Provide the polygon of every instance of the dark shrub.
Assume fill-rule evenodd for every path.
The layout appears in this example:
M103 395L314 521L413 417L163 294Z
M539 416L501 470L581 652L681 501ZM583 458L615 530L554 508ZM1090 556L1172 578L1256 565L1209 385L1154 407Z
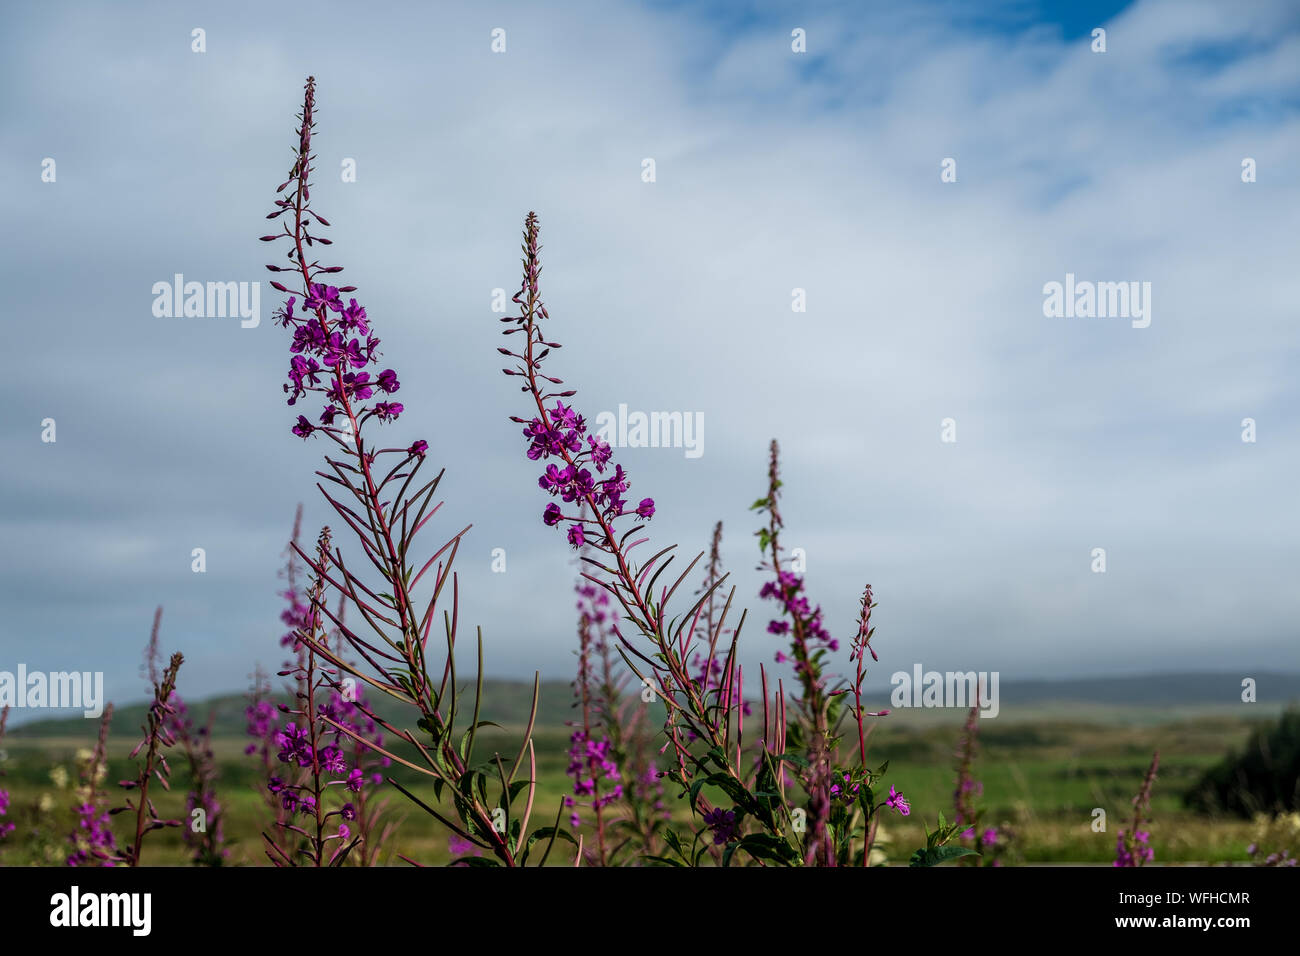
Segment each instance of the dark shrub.
M1293 708L1284 713L1276 725L1263 727L1253 733L1243 753L1230 755L1207 771L1184 795L1185 806L1205 812L1224 812L1248 818L1259 812L1295 811L1300 808L1300 709Z

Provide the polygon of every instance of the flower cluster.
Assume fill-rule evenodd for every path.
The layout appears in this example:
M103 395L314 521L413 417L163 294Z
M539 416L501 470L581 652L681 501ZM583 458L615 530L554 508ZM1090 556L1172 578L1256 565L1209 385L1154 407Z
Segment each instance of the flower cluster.
M579 729L572 733L568 767L565 774L574 778L573 796L566 796L564 805L573 808L579 805L575 798L585 798L586 802L580 805L589 805L594 809L606 806L623 797L623 788L618 765L613 759L610 741L604 737L592 738L586 731ZM571 825L578 827L582 821L575 809L571 816ZM613 781L609 786L598 788L598 780Z
M10 804L10 793L6 790L0 788L0 817L5 816L8 812ZM16 829L16 825L12 822L0 821L0 840L2 840Z
M334 425L339 416L356 426L372 415L383 421L394 421L405 408L398 402L378 401L368 408L359 404L381 393L386 396L396 392L401 386L393 369L385 369L372 378L371 372L361 370L378 364L378 338L368 334L365 309L352 297L344 306L338 287L311 282L300 314L295 314L297 296L290 296L283 308L275 313L275 318L284 327L293 329L288 383L283 386L291 406L309 391L324 392L327 403L319 417L320 425L314 425L302 414L290 431L304 439L319 427L340 435L346 433ZM365 336L364 344L358 337L347 338L355 330Z
M10 793L6 790L0 787L0 817L7 816L10 804ZM9 710L9 705L5 705L0 711L0 743L3 743ZM16 829L15 823L0 820L0 842ZM0 776L4 776L4 770L0 768Z
M67 839L73 850L64 858L68 866L94 865L113 866L120 853L110 822L104 794L98 787L107 774L106 755L106 743L113 710L110 703L101 718L98 737L95 747L87 753L81 766L81 779L76 791L77 806L74 811L79 822ZM52 772L51 777L61 788L66 782L66 772L60 766L58 775Z
M274 728L279 716L277 708L269 699L256 699L251 701L245 711L247 736L251 738L251 742L245 747L244 754L251 755L266 747L266 742L272 739L276 732Z
M635 514L642 519L650 519L656 510L653 500L646 497L630 510L624 496L631 484L621 465L615 465L607 478L594 477L591 469L601 476L609 466L611 451L609 445L597 435L587 435L585 419L568 406L557 400L555 406L527 423L523 434L529 439L528 458L534 460L561 457L565 465L550 464L538 480L539 486L553 497L557 496L567 504L590 505L607 524L626 514ZM563 521L573 521L568 530L568 542L576 549L588 543L586 526L597 522L578 516L566 516L559 505L553 502L544 509L543 522L552 527ZM591 543L599 547L602 543L596 538Z
M278 195L294 187L284 198L276 198L269 220L284 218L281 232L260 237L263 242L289 239L288 266L267 265L268 271L298 273L302 279L300 307L298 295L291 295L274 317L284 327L293 329L288 381L283 387L291 406L310 391L323 393L327 403L316 425L300 414L291 432L304 439L317 430L359 441L355 434L366 419L373 416L382 421L393 421L404 411L401 403L386 400L401 387L394 370L384 369L375 374L365 368L377 366L380 340L372 334L365 308L350 296L345 304L342 295L355 291L355 286L334 286L316 279L343 271L341 266L323 267L306 259L306 247L331 244L330 240L310 233L312 227L329 227L329 222L310 208L311 139L314 126L314 78L307 78L296 159L288 179L276 189ZM291 291L284 284L273 280L272 287L283 293ZM381 394L386 398L367 406L360 404ZM341 415L346 428L334 424Z
M524 425L523 434L528 442L527 457L534 462L555 458L560 461L549 465L537 481L542 489L567 504L588 507L597 516L567 515L554 501L544 509L543 520L547 527L570 521L566 537L575 550L589 544L610 553L616 545L611 526L615 520L629 514L646 521L656 513L654 499L644 498L633 508L625 496L631 486L627 474L620 465L611 465L612 450L601 436L588 433L586 419L558 399L570 397L574 392L545 393L543 383L562 384L562 380L541 373L543 359L560 343L544 341L536 320L549 317L537 289L541 269L538 218L530 212L525 224L523 282L512 301L521 307L521 314L501 319L516 325L503 334L525 333L526 341L521 352L499 347L499 353L520 360L519 368L502 370L508 375L527 378L524 390L533 392L538 414L529 419L512 416L511 421ZM545 402L554 397L557 403L548 409Z
M448 840L448 847L452 856L457 859L465 857L481 857L484 852L471 841L453 833Z
M377 768L385 768L391 765L391 759L378 753L366 743L373 744L375 748L383 748L384 735L371 716L368 702L364 694L355 691L349 699L336 690L332 690L324 704L318 706L318 715L346 728L367 741L363 743L341 730L334 730L329 750L338 750L341 754L351 743L351 765L348 771L348 790L359 794L364 783L379 786L384 778ZM338 766L343 757L330 753L331 766Z
M720 845L727 843L736 838L738 829L735 811L716 808L703 814L701 818L706 827L712 831L714 845Z
M1253 864L1257 866L1274 867L1295 867L1300 856L1300 812L1271 814L1258 812L1254 818L1254 829L1253 838L1246 851Z
M1122 830L1118 834L1117 841L1116 858L1112 865L1116 867L1136 867L1154 859L1154 851L1149 845L1150 833L1139 829L1135 831L1131 840L1127 838L1126 831Z
M1247 853L1258 865L1268 867L1293 867L1297 865L1298 859L1292 856L1289 849L1284 849L1279 852L1275 852L1263 855L1257 844L1252 843L1247 848Z
M1133 800L1134 812L1131 825L1127 830L1121 830L1117 836L1116 857L1112 866L1119 867L1139 867L1154 859L1154 849L1149 845L1150 833L1145 829L1152 790L1158 769L1160 752L1156 751L1140 788Z
M781 604L784 615L792 620L773 620L768 623L767 633L783 636L793 633L795 644L793 661L795 673L804 673L814 652L823 648L832 652L839 650L839 642L825 629L821 605L813 607L803 593L804 579L793 571L777 571L777 580L765 582L759 593L761 599L777 599ZM788 656L779 650L774 657L778 663L786 661Z
M291 588L281 593L283 597L289 602L289 606L281 612L281 621L290 629L282 635L279 642L282 647L290 647L293 651L297 651L299 644L298 633L309 625L310 619L310 609L302 600L296 589Z
M191 787L186 794L185 815L190 820L202 819L203 827L186 826L182 830L182 840L190 850L195 863L206 865L219 865L230 855L224 844L223 808L216 795L215 784L218 772L211 742L211 722L206 726L197 726L191 717L187 706L177 691L173 691L168 703L174 708L170 718L169 730L181 745L187 761L191 779ZM201 816L196 817L195 810L201 811Z
M274 733L274 743L278 748L277 759L291 768L313 768L334 778L325 786L343 786L348 793L360 794L367 784L380 784L383 776L377 772L367 773L355 753L348 754L344 732L336 729L316 735L314 747L311 729L291 720ZM370 737L377 746L382 745L382 736L357 703L345 700L337 691L332 691L326 703L317 706L318 715L332 719ZM278 796L284 810L291 814L316 815L317 799L310 784L272 776L267 785L268 791ZM340 810L329 812L326 816L340 814L345 821L356 819L355 807L349 803ZM351 829L342 823L339 828L339 837L346 839ZM380 758L386 767L389 758ZM294 772L286 775L293 779Z
M853 772L842 772L842 781L838 781L832 784L829 789L830 794L833 798L841 800L846 803L851 803L857 799L861 790L861 785L860 781L855 780Z
M609 619L609 598L603 589L581 578L575 587L578 596L577 607L579 614L579 673L573 685L583 720L572 734L566 775L573 777L573 796L565 796L565 805L573 810L569 821L575 829L582 824L577 806L588 806L596 812L598 828L604 830L599 811L624 795L621 775L611 740L601 731L602 721L609 718L609 701L600 699L600 688L592 668L592 655L607 649L604 640L604 625ZM612 786L599 786L599 780L614 781ZM603 831L599 836L603 844Z
M78 819L78 828L69 839L74 849L66 859L67 866L81 866L93 864L104 866L113 866L118 850L115 837L110 825L110 814L93 803L83 803L76 808Z

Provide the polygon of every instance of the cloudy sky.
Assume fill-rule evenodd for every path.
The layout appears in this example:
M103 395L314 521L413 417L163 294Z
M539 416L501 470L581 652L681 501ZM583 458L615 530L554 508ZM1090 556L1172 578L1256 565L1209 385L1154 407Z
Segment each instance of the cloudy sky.
M539 518L546 501L511 416L527 409L501 369L493 290L518 288L518 232L528 209L541 214L550 335L566 344L549 368L579 390L579 410L680 411L704 416L703 455L676 448L619 449L635 495L657 499L652 541L695 554L722 519L725 561L750 612L746 660L770 660L750 503L763 492L767 442L778 437L785 457L787 545L805 549L810 593L847 638L863 583L875 585L879 680L911 667L1000 669L1004 679L1193 670L1296 670L1300 589L1297 268L1300 197L1300 15L1294 3L1133 2L984 4L978 17L953 4L586 3L315 5L290 17L262 4L8 4L0 18L0 208L8 239L3 260L6 374L0 380L0 668L104 670L110 698L139 698L138 662L155 605L164 604L163 648L184 651L186 696L243 689L255 663L278 664L279 567L297 503L305 502L309 535L329 518L312 478L325 446L293 438L281 386L289 352L257 238L288 164L304 77L318 77L316 204L403 385L393 445L424 437L447 474L426 546L473 523L459 557L464 622L484 627L490 676L567 678L573 670L573 553ZM179 273L189 281L262 281L261 322L154 316L152 286ZM1150 320L1044 316L1045 283L1078 280L1151 283ZM193 548L206 549L207 573L191 572ZM507 572L491 572L492 549L505 548ZM1106 573L1093 572L1093 548L1106 549ZM1105 28L1106 52L1092 51L1094 27Z

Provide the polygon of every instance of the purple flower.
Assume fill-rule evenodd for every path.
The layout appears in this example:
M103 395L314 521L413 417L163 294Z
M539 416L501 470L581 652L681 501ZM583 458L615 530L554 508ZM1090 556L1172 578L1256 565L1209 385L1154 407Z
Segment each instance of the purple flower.
M641 500L637 507L636 512L639 516L645 519L650 519L655 514L655 507L653 499L646 498Z
M423 440L416 440L407 450L409 454L418 457L423 458L428 450L428 443Z
M568 532L568 541L575 549L583 546L585 542L585 537L582 525L574 523L570 528Z
M843 780L842 784L838 782L832 785L829 791L832 797L839 798L849 803L856 799L860 791L860 784L853 782L851 774L847 772L843 774Z
M469 840L463 838L458 835L453 833L448 840L448 847L450 852L454 857L473 856L477 857L482 855L482 850Z
M562 518L561 510L556 504L552 503L546 507L543 516L543 521L548 526L553 526L559 522Z
M706 826L713 831L713 841L715 845L725 844L735 837L737 831L736 816L734 810L724 810L717 808L703 815L702 819Z
M553 495L557 493L572 480L573 469L569 467L561 468L556 465L552 464L547 466L546 472L538 479L539 487Z
M380 389L386 393L390 394L397 391L400 387L400 383L397 379L396 374L392 369L386 369L379 373L377 384Z
M901 791L897 791L892 784L890 788L890 793L885 803L887 807L895 809L903 816L908 816L910 813L910 804L903 795Z
M303 415L298 416L297 424L293 426L291 430L293 434L299 437L306 438L316 429Z
M359 768L354 768L349 774L346 784L346 788L351 792L358 793L361 791L364 784L364 776L363 771Z
M276 736L276 742L281 748L277 755L279 760L287 763L296 762L301 767L311 766L312 760L312 748L310 744L310 734L306 729L297 727L295 723L291 722L280 732Z
M612 450L606 441L592 434L588 439L590 460L598 473L602 473L612 454Z
M367 334L369 330L366 319L366 311L364 307L359 306L355 298L351 298L349 302L349 306L343 309L341 314L340 325L347 330L355 329L362 334Z
M347 772L347 763L342 751L339 747L330 746L321 751L321 768L327 772L337 775L341 775Z

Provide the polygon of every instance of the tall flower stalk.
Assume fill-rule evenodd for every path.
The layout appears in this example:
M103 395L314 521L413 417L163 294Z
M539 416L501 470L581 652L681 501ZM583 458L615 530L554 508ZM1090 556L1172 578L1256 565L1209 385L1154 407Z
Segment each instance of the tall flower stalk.
M135 816L134 835L130 846L125 848L114 861L132 867L139 866L145 835L159 829L181 826L181 821L161 818L149 796L149 787L155 778L164 790L170 790L170 769L166 752L176 744L171 728L176 712L172 702L178 672L183 662L183 655L177 653L172 655L167 666L153 686L153 695L142 730L145 735L130 754L130 759L137 759L143 751L143 760L139 762L137 777L133 780L124 780L119 783L128 793L123 806L113 808L110 813L130 813ZM161 611L161 607L153 623L156 632Z
M609 865L611 848L607 830L609 807L624 796L621 774L605 725L609 715L597 674L599 633L606 614L607 595L590 583L583 581L576 588L579 595L579 631L578 673L573 685L580 718L571 736L567 774L573 778L573 796L565 799L572 811L570 823L575 829L582 824L578 807L588 807L593 815L596 846L586 854L588 861L599 866Z
M3 845L4 840L17 828L13 822L4 819L9 810L11 800L9 791L0 787L0 845ZM3 744L10 707L6 704L0 711L0 756L4 755ZM0 765L0 777L6 776L6 770Z
M107 794L99 788L107 773L107 741L114 708L110 702L101 716L96 743L82 766L80 783L76 791L76 804L77 827L67 839L72 848L66 859L67 866L99 865L112 867L120 855L107 804Z
M304 818L302 824L287 822L279 824L284 831L295 834L303 840L296 856L285 853L278 841L264 834L267 856L278 866L310 865L316 867L342 865L362 837L352 835L350 823L358 818L355 804L345 796L338 807L327 809L326 795L329 788L344 787L350 794L360 791L364 785L361 769L350 767L339 742L340 733L323 728L319 717L329 692L330 674L318 664L316 648L322 641L321 606L329 560L331 538L329 528L323 528L318 539L316 562L317 572L308 595L311 609L294 637L299 663L286 674L296 680L295 704L281 709L290 719L275 737L280 748L277 757L283 764L299 773L288 782L275 777L267 786L280 797L283 808Z
M245 749L245 755L255 755L259 761L261 782L258 788L271 819L269 827L263 831L263 840L275 845L269 851L273 859L298 859L302 845L298 835L289 826L297 809L282 797L286 774L291 784L299 785L305 782L305 774L298 768L291 768L279 761L280 708L276 705L270 679L259 665L252 676L252 683L245 712L246 733L250 740ZM303 506L298 504L296 511L291 537L285 552L286 564L280 573L286 581L286 589L280 594L288 602L279 619L289 629L279 637L279 647L288 648L294 659L283 662L281 671L302 674L304 648L297 634L309 624L310 610L298 588L298 549L301 533ZM295 683L290 693L291 699L297 699L304 688Z
M702 634L704 609L723 582L713 581L689 609L669 619L667 605L701 558L697 557L670 582L662 579L673 560L669 546L637 564L630 554L647 541L643 525L655 515L655 502L647 496L632 504L629 478L602 437L588 432L586 419L564 401L576 392L557 388L563 381L542 371L543 362L560 344L545 337L540 324L550 317L540 295L539 219L529 212L524 225L522 285L513 300L521 313L504 318L506 336L525 336L497 350L517 363L504 374L518 378L531 403L527 417L511 417L522 426L530 461L547 463L537 483L554 498L541 515L544 525L563 528L573 549L590 548L581 558L591 567L583 576L613 597L640 639L612 626L622 657L643 686L665 705L665 734L673 765L667 775L683 789L701 825L689 845L670 829L664 835L673 856L657 858L660 862L693 864L709 853L724 864L740 849L756 861L789 865L799 861L789 809L778 797L776 775L783 756L765 725L761 740L764 751L751 772L745 759L744 676L735 654L744 614L724 647L718 642L730 611L731 595ZM714 806L702 791L707 784L724 793L732 806Z
M200 865L217 866L223 863L229 852L224 846L223 809L216 795L217 766L211 744L212 713L206 725L197 726L178 690L173 690L167 702L170 708L166 722L166 729L185 758L190 780L185 807L188 823L182 827L182 840L191 852L192 862ZM145 667L151 689L159 681L159 633L162 610L160 606L156 611L149 641L145 653Z
M386 447L370 438L376 427L394 422L406 409L391 397L401 386L393 368L378 370L379 345L364 307L354 298L342 299L356 288L326 284L343 268L312 259L316 246L331 244L319 232L330 223L311 207L312 139L315 123L315 80L307 78L294 161L268 219L280 221L281 232L261 237L264 242L285 241L288 265L268 265L269 270L290 277L296 288L276 317L292 334L289 380L284 387L290 406L314 392L326 403L315 423L300 413L290 431L302 438L323 436L337 457L326 456L319 489L359 545L366 565L379 575L375 582L337 547L327 559L299 552L314 574L357 611L367 634L330 609L325 592L313 597L313 610L330 621L361 663L354 663L317 630L302 637L308 648L338 673L354 676L380 693L419 709L418 734L385 721L369 704L358 704L359 711L411 750L409 760L370 742L347 722L323 713L311 717L431 779L438 801L449 800L452 808L431 806L392 780L393 786L463 840L489 851L497 863L511 866L526 863L537 839L547 839L543 860L560 834L557 824L528 835L536 784L536 762L531 740L540 680L535 679L532 712L522 745L513 756L477 762L473 750L480 722L482 644L479 634L479 678L469 726L457 727L467 708L457 683L456 638L459 616L459 588L451 568L466 526L421 563L413 557L415 538L441 507L431 504L442 474L418 486L415 479L425 461L429 443L420 439L405 447ZM442 605L446 658L430 666L429 642L443 592L450 591L450 609ZM415 594L427 574L430 595L422 611ZM501 783L495 806L486 793L489 780ZM289 286L273 280L272 287L289 294ZM517 779L527 758L526 778Z
M1130 826L1120 831L1117 837L1116 856L1113 867L1140 867L1154 859L1154 850L1150 845L1150 833L1147 829L1151 794L1158 770L1159 750L1153 753L1152 760L1141 786L1132 803L1134 810Z
M779 446L775 439L770 444L768 495L754 503L753 510L767 513L768 524L755 533L766 559L761 568L774 576L761 589L759 597L779 601L784 617L768 622L768 634L788 637L791 656L778 651L774 658L779 664L791 659L800 692L793 697L798 719L790 728L789 743L802 749L807 763L802 779L808 797L809 833L806 843L806 862L811 865L835 865L836 854L830 822L833 806L830 789L835 783L832 767L831 710L833 699L823 673L823 659L840 646L824 627L822 608L812 606L804 594L804 582L800 574L782 569L780 534L784 525L779 508ZM852 787L856 779L843 782Z
M191 784L186 796L185 810L188 821L182 831L183 840L190 852L192 863L207 866L221 866L229 855L224 833L224 808L217 794L218 769L212 745L212 729L215 715L210 712L206 724L198 725L190 715L187 705L176 695L175 735L186 762Z
M786 745L800 755L798 780L806 797L806 838L803 845L804 864L820 866L868 865L882 808L910 815L910 803L893 785L885 799L876 800L876 785L888 766L868 768L866 743L876 718L887 716L888 710L866 711L863 700L867 653L879 660L870 642L875 633L870 618L875 605L872 587L867 584L860 601L857 630L849 654L855 667L852 682L836 679L833 685L826 669L830 656L840 650L840 642L826 629L822 607L810 604L804 579L792 563L788 571L783 565L780 460L779 444L774 439L769 446L767 494L753 503L750 509L767 515L767 523L755 532L763 558L759 570L771 575L759 591L759 598L777 601L782 615L768 623L767 633L786 639L788 650L775 651L775 662L792 664L795 678L792 713L782 731ZM853 719L856 760L839 751L840 727L846 715ZM943 824L928 849L943 846L951 835L951 828Z
M983 793L983 784L975 776L975 764L978 752L978 741L980 698L977 690L975 700L966 719L957 753L958 761L954 801L955 823L963 827L959 838L977 853L961 862L968 866L1001 866L1015 835L1012 829L1003 825L989 826L984 824L977 800Z

